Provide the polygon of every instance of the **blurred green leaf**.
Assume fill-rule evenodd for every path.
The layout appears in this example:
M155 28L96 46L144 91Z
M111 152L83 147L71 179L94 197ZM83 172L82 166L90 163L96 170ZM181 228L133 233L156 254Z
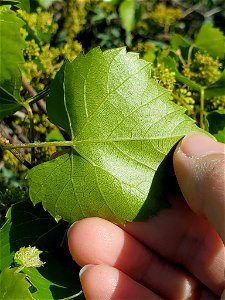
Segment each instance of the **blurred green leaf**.
M224 69L220 77L217 81L207 88L205 90L205 95L206 99L213 98L211 97L225 95L225 69Z
M122 27L125 29L126 33L126 42L128 46L131 46L132 37L131 35L131 31L134 29L135 25L135 0L123 0L119 7L119 15L122 23Z
M48 9L54 2L59 1L57 2L61 2L64 0L38 0L38 1L40 4L42 6L46 9Z
M120 0L102 0L105 2L110 4L117 5L122 1Z
M188 48L190 45L190 43L182 36L178 34L174 33L172 33L170 42L172 46L172 48L176 50L180 48L180 47L184 48Z
M156 56L155 51L156 53L156 49L154 48L148 50L144 53L143 58L143 59L149 62L153 63L155 60Z
M25 12L30 12L30 0L17 0L20 2L17 6L21 9L27 11Z
M196 46L201 49L205 50L214 57L217 58L215 57L223 58L225 54L225 38L222 32L217 28L213 27L213 25L209 23L205 23L207 24L203 24L195 40L195 46Z
M213 111L207 114L206 121L206 127L207 131L213 135L219 142L225 143L225 110L223 111Z

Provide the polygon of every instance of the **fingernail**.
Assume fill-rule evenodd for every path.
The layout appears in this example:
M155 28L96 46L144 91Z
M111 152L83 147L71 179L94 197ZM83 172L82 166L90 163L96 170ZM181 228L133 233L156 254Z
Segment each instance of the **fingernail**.
M195 132L193 132L186 136L182 141L180 145L180 150L188 157L194 158L198 158L206 155L210 153L225 153L225 144L224 144L217 142L210 137L208 135Z
M89 264L88 264L83 267L82 268L79 273L79 274L80 279L81 277L86 270L94 266L95 265Z

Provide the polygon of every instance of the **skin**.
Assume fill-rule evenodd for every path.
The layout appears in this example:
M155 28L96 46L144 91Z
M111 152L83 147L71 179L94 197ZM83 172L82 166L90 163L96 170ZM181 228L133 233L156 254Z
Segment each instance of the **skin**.
M122 228L105 220L98 218L87 218L73 224L68 233L69 250L74 260L83 268L80 275L83 291L86 299L98 300L142 299L155 300L163 299L170 300L204 300L225 299L225 294L221 296L225 287L224 273L225 265L225 172L225 146L202 134L192 133L184 138L178 145L174 155L174 168L180 191L167 195L172 207L161 211L155 216L150 218L145 222L130 223Z

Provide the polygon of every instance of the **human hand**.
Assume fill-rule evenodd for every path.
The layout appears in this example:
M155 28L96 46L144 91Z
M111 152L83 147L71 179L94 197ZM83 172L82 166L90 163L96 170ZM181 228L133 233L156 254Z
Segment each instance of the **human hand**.
M210 300L219 299L225 287L224 273L225 263L224 255L225 229L225 144L216 143L205 135L191 134L183 139L174 154L174 167L178 182L183 195L175 195L169 196L171 207L163 210L145 222L135 222L128 224L125 228L121 228L105 220L98 218L92 218L84 219L72 225L68 233L68 241L71 254L75 261L82 267L81 278L82 286L86 299L99 300L142 299L155 300L164 299L169 300Z

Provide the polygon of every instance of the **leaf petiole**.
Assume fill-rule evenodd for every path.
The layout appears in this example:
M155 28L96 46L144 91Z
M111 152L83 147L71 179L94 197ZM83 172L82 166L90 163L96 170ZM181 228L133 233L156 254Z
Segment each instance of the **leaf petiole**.
M66 298L60 299L63 300L70 300L75 298L79 296L84 292L82 290L76 294L73 295Z
M188 54L187 65L190 66L191 65L192 57L191 59L193 49L197 46L194 44L193 44L189 47Z
M30 104L32 104L42 99L49 94L50 88L48 87L36 95L28 99L27 102Z
M22 148L27 148L44 147L58 146L63 147L71 147L73 146L73 142L71 141L54 141L52 142L37 142L33 143L15 144L10 144L4 145L4 148L8 150Z
M30 128L29 132L30 138L30 142L33 143L34 141L34 121L33 112L31 108L31 107L27 101L23 102L23 104L24 107L27 111L30 124ZM32 149L31 154L31 165L33 165L35 153L34 154L34 149Z

